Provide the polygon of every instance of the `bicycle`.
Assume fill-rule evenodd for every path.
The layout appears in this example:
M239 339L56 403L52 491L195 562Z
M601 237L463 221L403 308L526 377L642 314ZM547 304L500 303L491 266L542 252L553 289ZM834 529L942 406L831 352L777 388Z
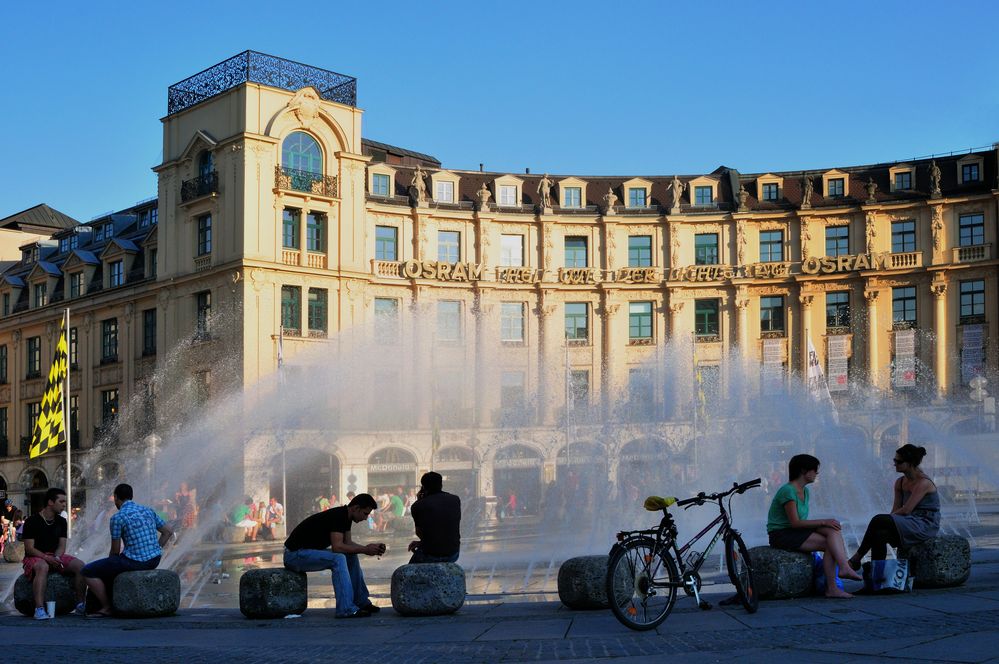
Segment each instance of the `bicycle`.
M724 492L709 494L702 492L691 498L680 500L655 496L647 498L644 504L646 511L663 511L663 518L657 528L619 532L610 553L606 582L608 600L613 613L626 627L641 631L655 628L667 618L675 603L679 588L694 597L701 609L710 609L711 605L700 597L701 584L700 569L720 537L724 540L726 565L730 579L736 589L738 600L749 614L757 611L758 601L754 586L751 563L746 547L738 531L733 528L729 515L732 497L762 484L760 478L742 484L734 483L732 488ZM706 503L716 502L721 513L698 534L680 547L677 543L678 529L668 509L673 504L686 509ZM703 552L692 550L692 546L716 526L716 532ZM723 501L729 497L727 510Z

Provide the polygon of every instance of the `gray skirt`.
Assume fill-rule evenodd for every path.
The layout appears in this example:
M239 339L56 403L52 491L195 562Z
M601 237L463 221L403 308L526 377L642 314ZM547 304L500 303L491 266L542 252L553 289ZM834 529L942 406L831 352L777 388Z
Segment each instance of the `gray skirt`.
M935 510L915 510L907 515L901 515L895 514L891 515L899 534L901 546L911 546L935 537L939 534L940 520L940 512Z

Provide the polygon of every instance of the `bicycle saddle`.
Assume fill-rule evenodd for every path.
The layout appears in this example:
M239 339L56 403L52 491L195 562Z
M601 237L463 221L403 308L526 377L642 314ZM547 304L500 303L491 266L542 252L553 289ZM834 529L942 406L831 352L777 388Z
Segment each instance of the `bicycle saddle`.
M648 496L644 502L644 508L648 511L661 511L676 503L677 499L674 497L670 497Z

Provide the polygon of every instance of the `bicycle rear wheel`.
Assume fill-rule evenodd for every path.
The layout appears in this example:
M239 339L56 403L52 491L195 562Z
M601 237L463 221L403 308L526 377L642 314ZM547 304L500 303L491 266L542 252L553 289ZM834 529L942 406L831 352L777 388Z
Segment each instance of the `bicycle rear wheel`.
M620 622L631 629L642 631L653 629L666 619L675 603L680 582L675 563L667 550L655 554L655 540L640 537L615 547L609 561L606 582L608 600L613 613Z
M744 543L740 535L735 532L730 532L725 539L726 565L730 579L736 589L739 599L748 613L755 613L758 608L758 598L754 584L751 561Z

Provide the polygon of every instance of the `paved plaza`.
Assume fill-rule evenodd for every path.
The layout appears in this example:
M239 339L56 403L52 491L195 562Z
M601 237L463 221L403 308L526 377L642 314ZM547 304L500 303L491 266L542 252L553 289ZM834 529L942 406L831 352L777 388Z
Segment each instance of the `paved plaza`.
M473 598L457 615L432 618L402 618L389 608L366 620L334 620L332 608L311 608L299 619L247 620L234 608L183 608L178 615L164 619L131 620L64 617L39 623L16 614L0 615L0 638L6 651L27 662L55 661L70 658L75 662L186 662L312 662L326 659L341 662L484 662L552 661L567 662L598 661L652 662L716 662L738 657L743 661L774 661L788 657L817 662L922 661L945 662L999 662L999 548L977 548L972 577L966 585L955 589L917 591L909 595L854 598L843 602L818 598L763 603L758 613L750 616L740 609L716 607L704 613L688 598L681 598L669 619L655 632L639 633L626 630L607 611L573 612L554 601L510 601L501 597ZM310 596L330 595L326 575L310 574ZM715 604L730 591L722 584L710 587L709 599ZM13 564L0 568L9 581ZM377 601L387 607L387 597Z

